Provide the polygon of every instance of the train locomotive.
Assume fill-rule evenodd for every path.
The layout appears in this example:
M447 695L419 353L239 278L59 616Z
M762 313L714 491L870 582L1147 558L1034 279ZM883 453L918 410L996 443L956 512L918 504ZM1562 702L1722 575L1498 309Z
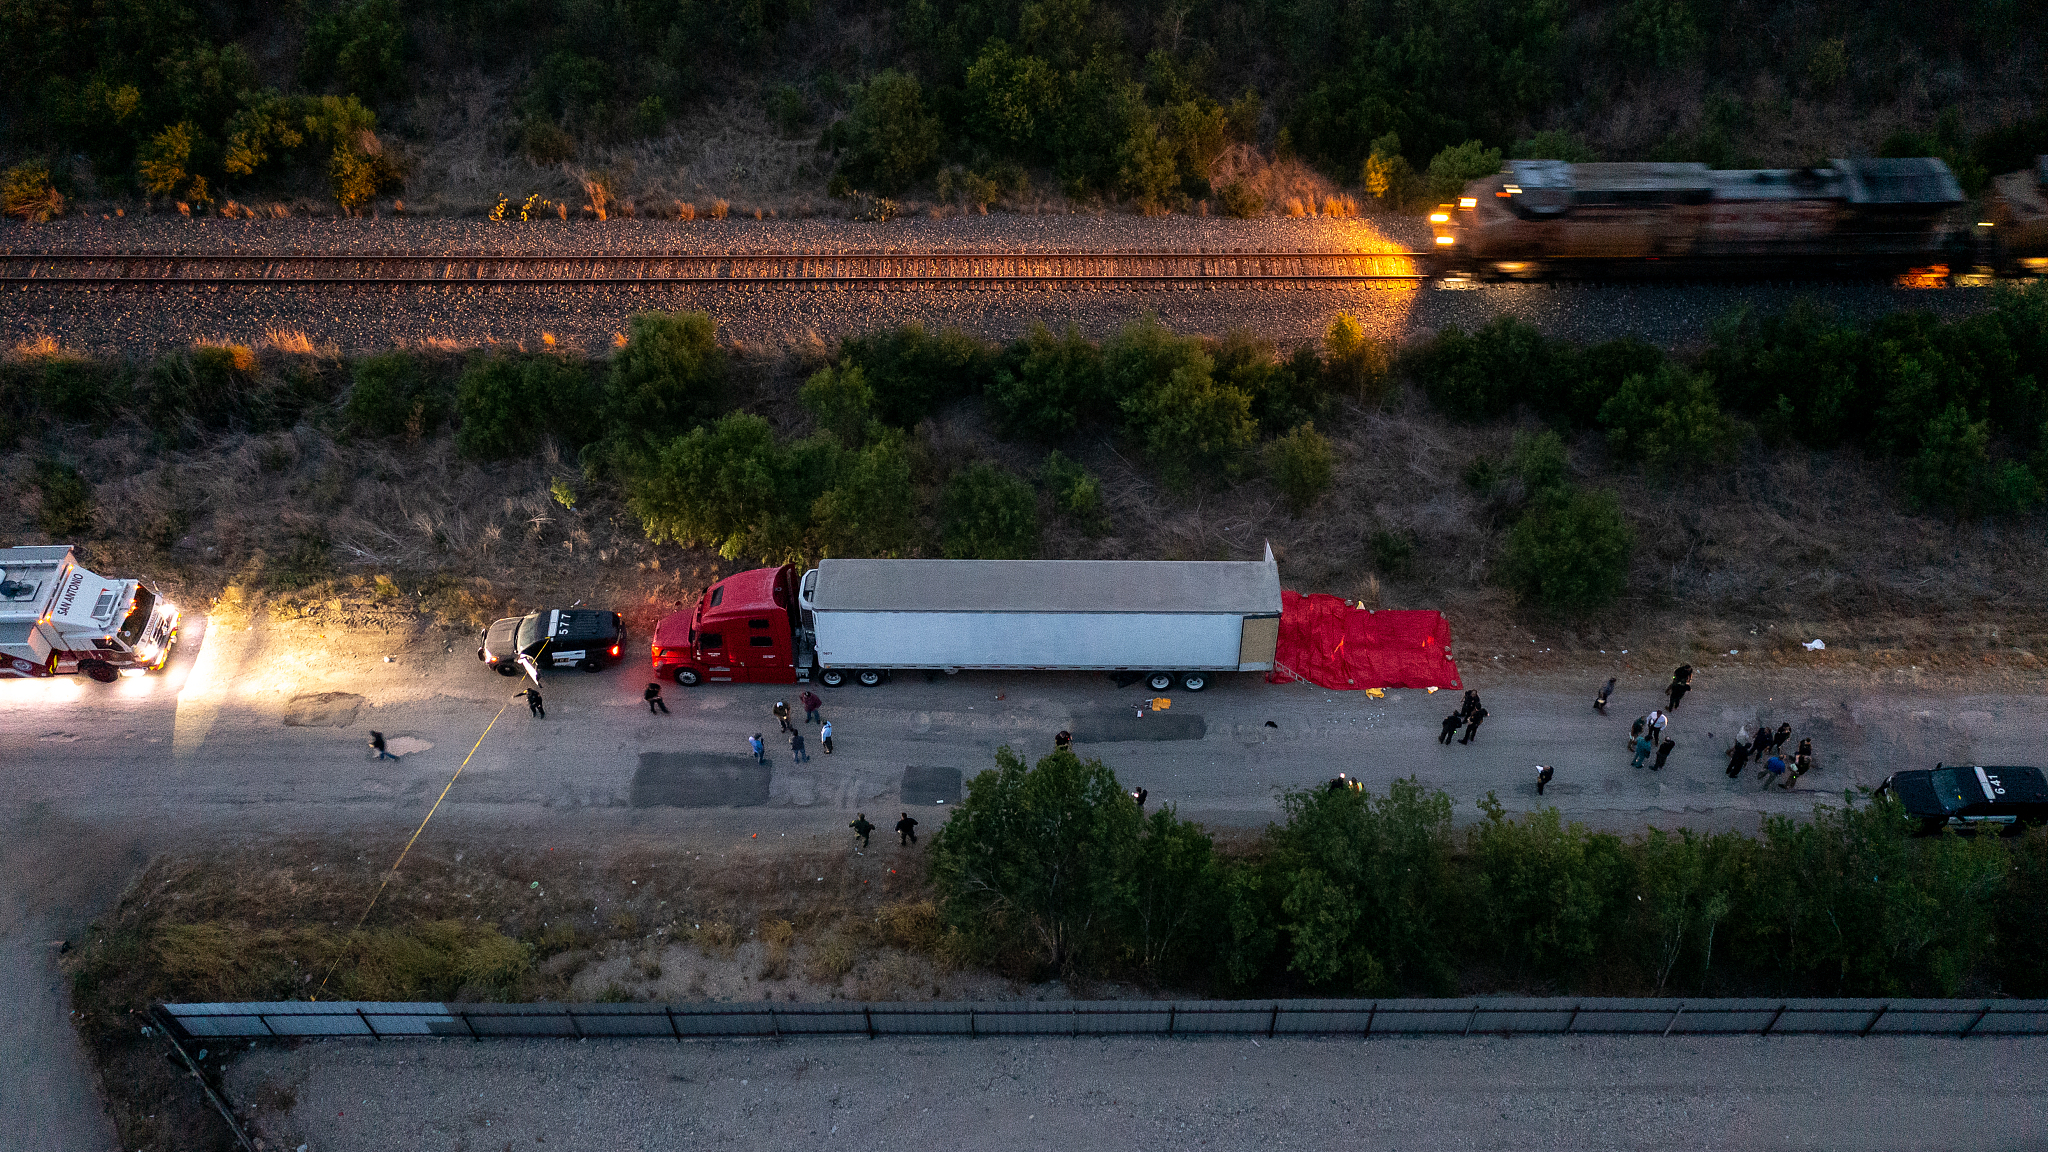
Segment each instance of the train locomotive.
M2009 275L2048 275L2048 155L2036 157L2033 168L1996 177L1989 201L1990 262L1999 272Z
M1607 278L1668 272L1689 275L1886 275L1943 263L1970 267L1978 244L1954 230L1947 217L1967 200L1948 166L1936 158L1832 160L1827 168L1716 170L1697 163L1571 163L1543 160L1509 160L1503 172L1469 183L1456 205L1445 205L1432 214L1437 271L1489 279L1588 276Z

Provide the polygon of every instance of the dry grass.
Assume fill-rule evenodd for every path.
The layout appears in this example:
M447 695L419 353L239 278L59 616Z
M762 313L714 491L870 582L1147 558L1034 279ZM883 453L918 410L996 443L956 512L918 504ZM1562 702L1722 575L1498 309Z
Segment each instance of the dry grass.
M283 353L295 355L313 355L317 352L312 341L302 330L272 328L265 331L265 341L271 347Z
M44 334L16 343L11 350L14 355L24 358L54 358L63 355L63 350L54 336Z

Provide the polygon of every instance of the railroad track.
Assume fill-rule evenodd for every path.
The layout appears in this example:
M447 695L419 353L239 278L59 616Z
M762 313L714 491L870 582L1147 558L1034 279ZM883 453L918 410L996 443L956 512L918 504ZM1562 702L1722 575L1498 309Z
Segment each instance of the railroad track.
M1413 252L1255 251L872 252L800 252L561 256L408 254L350 255L97 254L52 252L0 253L0 284L27 286L195 285L230 286L351 286L786 285L952 284L956 285L1259 284L1294 282L1416 282L1431 279Z

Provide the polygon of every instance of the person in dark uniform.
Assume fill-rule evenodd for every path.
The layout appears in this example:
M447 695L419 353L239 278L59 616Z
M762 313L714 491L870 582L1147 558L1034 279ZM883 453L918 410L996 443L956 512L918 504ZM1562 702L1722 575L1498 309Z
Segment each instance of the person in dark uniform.
M1147 800L1149 793L1144 787L1138 787L1131 793L1132 797L1142 812Z
M899 846L907 846L916 844L916 837L915 828L919 822L908 816L907 812L903 812L900 819L895 826L895 830L899 832Z
M1728 761L1726 772L1727 776L1732 779L1737 778L1750 759L1751 748L1737 741L1730 746L1727 753Z
M785 732L793 731L790 721L790 707L786 701L778 700L773 704L772 711L779 724L780 731Z
M1554 777L1554 766L1542 765L1537 765L1537 795L1542 795L1546 786Z
M869 838L875 827L872 823L868 821L863 813L858 813L855 821L850 822L849 826L856 834L860 841L860 848L855 851L864 854L865 849L869 847Z
M1675 741L1666 739L1659 746L1652 767L1652 771L1661 770L1676 747Z
M1350 786L1350 782L1346 774L1341 772L1338 776L1330 781L1328 787L1330 791L1335 792L1347 790Z
M1440 744L1449 745L1464 722L1464 715L1460 712L1454 712L1446 717L1442 722L1439 740Z
M643 693L643 698L649 707L650 715L655 713L666 714L670 713L661 697L661 689L658 682L649 682Z
M1761 763L1770 752L1772 739L1771 729L1766 725L1760 725L1753 739L1752 748L1753 762Z
M1784 745L1789 739L1792 732L1792 728L1789 722L1782 722L1772 735L1770 746L1773 755L1779 753Z
M370 734L369 743L375 752L379 761L387 759L398 761L398 757L388 752L385 739L382 733L373 730Z
M1481 707L1479 694L1474 690L1465 690L1460 710L1462 715L1469 715Z
M1679 706L1683 698L1691 690L1692 665L1686 664L1678 667L1674 672L1673 678L1667 688L1668 700L1668 707L1666 711L1675 711Z
M1071 732L1063 729L1056 734L1054 739L1055 751L1069 751L1073 738Z
M1467 715L1465 731L1459 743L1466 746L1475 739L1480 726L1490 713L1483 707L1477 707Z
M515 698L524 697L528 702L531 715L537 718L545 718L544 702L541 695L536 688L528 688L521 693L515 694Z
M1593 706L1596 711L1603 715L1612 692L1617 682L1617 678L1610 677L1601 688L1596 696Z

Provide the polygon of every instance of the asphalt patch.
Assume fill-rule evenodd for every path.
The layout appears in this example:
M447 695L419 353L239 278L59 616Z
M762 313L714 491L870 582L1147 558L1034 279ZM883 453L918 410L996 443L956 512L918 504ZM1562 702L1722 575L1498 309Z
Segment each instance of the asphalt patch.
M920 766L910 766L905 769L900 789L900 799L905 806L916 805L958 804L961 796L962 772L956 768Z
M772 769L751 760L703 753L642 752L630 789L629 802L632 807L666 806L692 808L741 807L763 806L768 802Z
M353 723L365 699L362 695L342 692L324 692L294 696L289 700L283 722L285 726L308 727L346 727Z
M1075 743L1097 743L1196 740L1204 738L1208 729L1202 715L1172 710L1137 715L1130 708L1118 711L1077 716L1072 730Z

